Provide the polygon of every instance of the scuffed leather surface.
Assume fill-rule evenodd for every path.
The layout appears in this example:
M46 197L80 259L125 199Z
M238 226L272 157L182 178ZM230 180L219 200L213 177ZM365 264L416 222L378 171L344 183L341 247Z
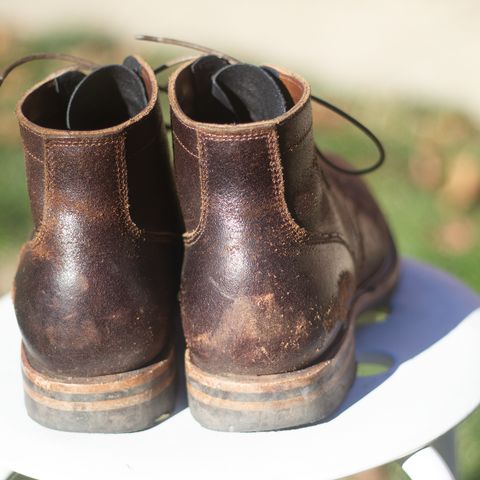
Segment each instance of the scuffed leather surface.
M180 72L171 80L169 93L172 109L176 161L178 150L181 167L176 167L176 178L183 211L196 212L195 218L190 214L189 228L185 236L185 252L180 298L183 326L193 362L199 367L212 373L261 375L292 371L310 365L325 352L346 322L350 303L364 281L372 276L392 252L391 238L381 213L363 183L357 178L338 174L322 163L316 156L311 132L312 120L308 86L298 77L290 77L289 82L294 90L297 105L285 115L271 121L239 126L204 124L192 121L181 111L189 108L176 92L189 89L183 83L189 79ZM190 190L191 178L200 186ZM190 152L187 165L185 146Z
M123 372L142 367L159 355L169 339L172 319L176 305L181 249L178 237L180 225L160 115L155 97L146 111L129 123L98 132L71 132L38 128L24 117L19 104L19 118L26 151L26 156L30 198L37 226L32 239L23 246L15 281L14 300L17 317L28 356L34 368L50 373L72 376L95 376ZM157 92L153 72L142 62L150 83L150 92ZM28 168L29 162L41 165L44 170ZM132 217L141 221L134 224Z

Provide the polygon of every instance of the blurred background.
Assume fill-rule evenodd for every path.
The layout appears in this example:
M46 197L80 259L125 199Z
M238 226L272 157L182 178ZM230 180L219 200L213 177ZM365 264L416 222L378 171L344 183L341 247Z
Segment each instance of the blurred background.
M151 1L85 0L81 2L16 0L0 0L0 68L22 55L42 51L59 51L80 55L102 63L120 62L128 53L140 53L155 65L168 58L192 54L188 50L134 41L133 34L146 33L174 37L210 46L251 63L276 64L305 76L311 82L313 92L346 110L370 127L383 140L387 153L386 165L366 178L387 214L402 254L431 263L452 273L480 292L480 28L480 3L476 0L405 0L400 2L341 0L244 0L240 2L215 0ZM0 294L8 293L14 275L19 247L29 235L31 223L26 190L22 150L14 112L15 104L24 91L61 64L49 61L32 63L17 70L0 89ZM319 146L341 153L357 166L367 164L375 152L361 134L332 114L316 107L315 116ZM459 479L478 480L480 476L480 414L478 410L458 428ZM399 468L392 465L364 474L361 478L380 479L405 478Z

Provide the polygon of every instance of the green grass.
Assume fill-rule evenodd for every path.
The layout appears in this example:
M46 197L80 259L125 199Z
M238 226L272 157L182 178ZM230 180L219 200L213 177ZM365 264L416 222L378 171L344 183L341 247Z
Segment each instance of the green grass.
M373 129L384 142L387 152L386 165L366 178L382 205L392 227L401 253L433 264L454 274L478 291L480 287L480 213L479 198L467 207L459 207L444 201L442 195L442 184L433 189L421 188L413 181L409 172L409 162L423 144L433 145L442 158L443 177L447 177L450 166L459 153L467 151L480 160L480 134L465 117L458 113L445 110L435 106L419 106L402 103L381 102L375 99L353 99L336 94L327 97L336 100ZM8 289L15 266L17 252L22 242L28 238L31 227L23 162L18 133L13 112L14 106L20 95L36 81L52 71L59 64L50 62L36 62L17 71L0 89L0 223L0 293ZM82 55L101 62L117 61L130 52L123 51L111 37L83 32L79 28L78 32L64 32L21 41L21 36L11 35L10 44L0 51L0 66L22 55L36 51L61 51ZM322 113L318 130L317 141L323 150L339 152L358 166L364 165L374 158L375 152L364 138L350 126L338 123ZM477 411L458 428L460 480L480 479L480 411ZM469 247L455 251L439 246L440 229L454 219L467 219L473 226L473 242ZM162 47L155 63L160 63ZM148 58L153 59L150 48Z
M19 243L23 242L27 237L31 228L31 217L28 202L27 190L24 169L24 161L22 153L18 148L10 147L0 146L0 168L2 173L0 183L0 249L5 249L9 250L18 247Z

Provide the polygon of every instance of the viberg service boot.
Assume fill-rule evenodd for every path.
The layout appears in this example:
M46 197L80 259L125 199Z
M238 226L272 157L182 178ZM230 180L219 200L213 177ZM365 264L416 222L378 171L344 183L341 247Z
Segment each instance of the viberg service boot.
M187 343L186 372L190 408L195 418L211 430L252 431L279 429L316 422L331 414L343 400L355 377L354 322L359 312L388 295L396 282L398 270L396 249L382 213L363 182L357 176L348 175L347 164L321 154L314 146L310 87L303 78L278 69L233 63L211 54L183 65L169 80L169 100L171 104L176 184L186 227L184 238L185 250L180 299L182 320Z
M181 259L180 233L182 228L170 166L164 126L157 98L158 89L154 71L139 57L128 57L122 65L109 65L96 68L87 75L77 68L66 69L52 75L29 91L18 104L17 114L24 146L28 189L34 224L33 237L22 247L14 288L15 310L23 338L22 361L26 405L29 415L39 423L54 429L90 432L128 432L148 428L167 416L173 407L175 392L175 373L172 337Z

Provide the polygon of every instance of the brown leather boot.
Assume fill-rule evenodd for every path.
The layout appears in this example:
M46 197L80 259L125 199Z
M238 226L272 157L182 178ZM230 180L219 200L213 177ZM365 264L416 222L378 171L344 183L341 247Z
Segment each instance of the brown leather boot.
M87 76L75 67L55 73L29 91L18 104L17 113L24 146L28 186L35 232L22 249L14 287L15 309L23 337L22 358L26 405L30 416L43 425L60 430L94 432L127 432L148 428L166 417L173 407L175 391L172 339L172 321L175 310L181 257L181 224L169 161L164 126L157 99L158 88L153 70L139 57L128 57L123 65L112 65L96 68Z
M340 404L355 377L354 322L359 313L388 294L397 280L397 255L391 235L380 210L363 182L357 176L348 175L347 164L324 156L314 147L310 87L304 79L276 68L262 68L241 64L231 65L225 60L212 55L183 65L169 80L169 97L172 113L176 183L187 231L184 236L185 252L180 295L182 319L187 342L186 367L190 408L195 418L206 427L219 430L252 431L279 429L316 422L331 414Z

